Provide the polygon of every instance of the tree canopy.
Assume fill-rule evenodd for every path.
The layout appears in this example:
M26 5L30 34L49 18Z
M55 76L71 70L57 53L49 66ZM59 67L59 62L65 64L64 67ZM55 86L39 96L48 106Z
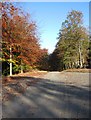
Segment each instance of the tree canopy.
M90 46L88 45L91 45L91 40L89 40L89 34L86 28L84 27L83 22L83 13L79 11L73 10L72 11L68 13L66 20L63 22L61 27L59 31L58 38L57 36L58 41L52 54L49 55L47 49L41 49L39 41L40 41L40 39L38 33L37 26L36 22L31 19L31 15L25 12L21 9L17 7L12 3L8 3L6 2L2 3L2 11L1 9L2 15L0 17L2 20L2 35L1 34L0 36L0 40L2 36L2 55L0 52L0 56L2 56L2 61L3 69L2 67L3 75L7 75L13 71L13 73L21 72L25 70L29 70L33 68L37 68L41 70L62 70L72 68L84 68L90 65L90 60L89 56L91 53Z
M86 28L83 25L83 16L82 12L73 10L72 11L68 13L66 20L62 23L62 27L59 31L58 41L56 45L56 47L52 55L52 56L56 56L56 57L52 59L56 59L55 63L53 63L53 65L55 64L55 68L59 70L61 70L69 68L78 68L78 67L82 68L87 66L88 52L90 51L88 50L89 44L89 35ZM57 64L59 65L56 65Z
M39 60L41 56L41 51L42 51L40 47L38 34L37 33L37 27L36 22L31 19L31 15L27 13L26 13L21 9L17 7L11 3L2 3L2 54L3 68L5 64L5 66L8 66L8 64L13 63L13 69L15 65L17 69L17 66L20 69L19 65L20 66L26 64L32 67L36 67ZM8 68L9 70L9 67ZM5 68L4 69L5 71Z

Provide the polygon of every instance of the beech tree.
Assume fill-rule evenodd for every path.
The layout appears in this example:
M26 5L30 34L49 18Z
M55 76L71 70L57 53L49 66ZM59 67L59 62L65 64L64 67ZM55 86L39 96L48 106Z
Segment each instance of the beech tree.
M12 64L17 65L15 64L21 65L21 72L23 67L22 68L23 63L24 63L28 64L32 66L37 62L38 56L40 52L40 48L39 39L37 33L37 27L35 22L31 20L30 15L24 12L20 9L14 6L13 4L9 3L2 3L2 54L3 52L2 59L3 63L4 61L10 64L10 75L12 75Z

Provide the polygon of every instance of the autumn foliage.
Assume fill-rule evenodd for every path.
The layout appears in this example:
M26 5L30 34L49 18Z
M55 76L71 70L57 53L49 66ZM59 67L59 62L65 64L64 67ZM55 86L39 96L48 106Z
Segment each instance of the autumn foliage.
M7 62L9 63L10 61L10 53L12 56L12 60L11 62L15 65L21 65L21 60L23 64L25 64L29 65L33 67L33 66L37 66L37 61L38 63L40 59L42 54L41 55L42 51L40 48L39 39L37 32L37 27L36 22L31 20L31 16L27 13L26 13L19 8L10 3L2 3L2 54L2 60L4 63ZM10 47L12 50L11 54L10 52Z

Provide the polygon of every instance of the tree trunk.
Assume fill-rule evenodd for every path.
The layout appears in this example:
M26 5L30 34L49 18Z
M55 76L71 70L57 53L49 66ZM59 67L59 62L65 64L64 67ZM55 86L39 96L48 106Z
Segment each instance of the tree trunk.
M21 59L21 73L23 73L23 64Z
M12 48L10 46L10 76L12 76Z
M82 56L81 49L81 45L79 43L79 64L81 69L83 67L82 60Z

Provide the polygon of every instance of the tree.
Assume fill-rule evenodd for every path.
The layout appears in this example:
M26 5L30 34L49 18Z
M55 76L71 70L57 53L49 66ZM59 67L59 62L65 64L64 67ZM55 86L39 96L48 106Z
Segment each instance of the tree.
M89 34L90 43L89 41L89 49L87 63L88 61L88 66L87 67L91 69L91 31Z
M38 62L38 67L40 70L44 70L48 71L49 69L49 62L48 64L49 60L48 49L44 49L46 48L40 50L40 54Z
M15 65L21 66L21 72L22 70L22 65L26 63L27 64L32 66L37 62L38 56L40 52L40 48L39 39L37 33L37 27L35 22L31 20L30 15L24 12L20 9L16 7L11 3L2 3L2 41L2 53L3 51L2 57L2 61L5 61L10 64L10 75L12 75L12 66Z
M66 20L62 23L62 29L60 29L58 39L59 40L56 45L56 51L58 51L57 54L59 61L60 59L59 70L61 66L62 67L64 68L62 69L74 68L75 66L75 68L79 67L81 68L87 65L88 51L89 39L87 31L85 27L83 27L83 23L82 20L83 16L82 12L78 11L72 10L68 15Z

